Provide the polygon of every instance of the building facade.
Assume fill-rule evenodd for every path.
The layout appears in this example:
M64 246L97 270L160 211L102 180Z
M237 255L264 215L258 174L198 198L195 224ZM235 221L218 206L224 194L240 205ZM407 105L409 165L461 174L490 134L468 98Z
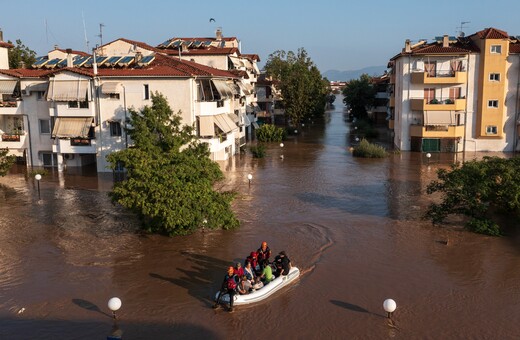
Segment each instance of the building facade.
M437 38L432 42L422 40L414 44L407 40L402 52L393 57L389 63L390 72L389 127L393 132L394 147L403 150L430 152L494 151L510 152L518 150L518 88L520 67L520 45L517 38L509 36L506 32L493 28L487 28L468 36L450 37L446 35Z

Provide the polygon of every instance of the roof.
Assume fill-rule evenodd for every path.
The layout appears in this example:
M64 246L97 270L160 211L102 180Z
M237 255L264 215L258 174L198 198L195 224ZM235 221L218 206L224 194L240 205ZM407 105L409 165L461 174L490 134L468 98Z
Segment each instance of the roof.
M21 69L6 69L0 70L0 73L14 77L21 78L38 78L43 77L53 72L51 70L31 69L27 69L23 68Z
M143 42L137 41L132 40L124 38L119 38L112 41L101 46L97 47L98 50L117 41L123 41L141 48L155 52L157 52L162 53L163 51L156 48Z
M238 48L234 47L226 48L222 48L211 47L203 49L189 49L185 51L181 51L181 55L226 55L235 54L240 55ZM170 55L178 55L178 49L164 49L160 52L166 53Z
M242 57L244 57L252 60L261 61L259 56L256 54L242 54Z
M520 42L519 40L515 40L515 41L510 42L509 49L509 53L520 53Z
M71 53L74 54L82 56L89 56L91 55L87 53L82 51L72 50L71 49ZM62 49L56 48L58 49L54 49L60 51L64 53L68 53L66 49ZM52 52L51 50L50 52Z
M7 48L12 48L15 46L10 43L2 41L0 41L0 47Z
M507 33L507 32L493 28L492 27L490 28L486 28L473 34L473 35L477 35L480 39L508 39L509 37Z
M458 37L456 41L451 41L447 47L443 47L442 41L434 41L430 43L418 44L414 46L411 46L411 52L405 52L404 50L396 55L390 59L390 61L394 60L401 56L408 55L456 55L467 54L480 51L477 45L468 37Z
M185 37L174 37L170 39L167 39L171 41L175 40L192 41L217 41L217 38L215 37L189 37L191 38ZM235 37L223 37L219 40L228 41L239 40Z

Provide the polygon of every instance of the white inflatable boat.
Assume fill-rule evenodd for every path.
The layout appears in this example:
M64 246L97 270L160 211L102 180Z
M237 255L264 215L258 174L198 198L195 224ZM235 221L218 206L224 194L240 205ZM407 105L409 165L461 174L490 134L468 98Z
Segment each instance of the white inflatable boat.
M240 305L253 303L258 302L268 297L285 286L293 282L299 277L300 273L299 269L296 267L292 267L287 275L278 277L266 285L259 289L251 292L249 294L241 295L237 293L234 297L234 305ZM229 303L229 295L224 293L220 300L221 303ZM219 295L218 291L215 296L215 301L217 301Z

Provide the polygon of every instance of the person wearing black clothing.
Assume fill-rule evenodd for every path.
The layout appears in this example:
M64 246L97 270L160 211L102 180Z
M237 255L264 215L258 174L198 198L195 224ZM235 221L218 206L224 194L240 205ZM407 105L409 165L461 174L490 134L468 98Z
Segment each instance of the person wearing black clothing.
M282 275L284 276L288 274L290 270L291 266L291 262L289 258L287 256L285 251L281 251L275 258L276 274L275 272L276 277Z
M229 311L232 312L233 310L234 296L235 296L237 284L236 279L236 275L234 275L234 267L229 267L226 275L225 276L215 304L214 303L213 308L219 308L220 301L223 295L228 294L229 296L230 306Z

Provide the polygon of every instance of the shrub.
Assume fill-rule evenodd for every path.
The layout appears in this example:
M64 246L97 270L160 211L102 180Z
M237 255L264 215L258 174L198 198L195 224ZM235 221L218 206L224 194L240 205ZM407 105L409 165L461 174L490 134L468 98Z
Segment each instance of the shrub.
M280 142L284 139L285 135L285 130L282 128L276 127L275 125L271 124L265 124L256 130L256 136L259 142Z
M381 158L386 157L387 153L385 149L382 147L378 145L369 143L366 139L362 139L358 146L355 147L353 151L353 156L357 157L370 158Z
M499 225L494 222L488 219L473 219L466 223L466 227L467 229L476 233L484 234L492 236L499 236L501 235Z
M261 144L258 144L258 145L250 147L250 150L254 158L263 158L265 155L265 145Z

